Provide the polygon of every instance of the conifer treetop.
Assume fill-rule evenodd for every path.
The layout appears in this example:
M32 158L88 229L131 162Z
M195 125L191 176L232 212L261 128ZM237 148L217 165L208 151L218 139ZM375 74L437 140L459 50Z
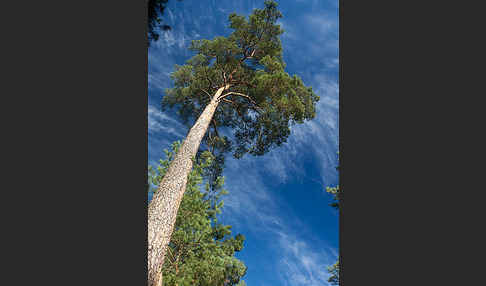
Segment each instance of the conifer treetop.
M182 66L177 66L171 76L175 86L167 90L162 102L162 107L177 108L179 116L187 123L197 118L212 99L216 91L222 87L226 87L225 91L218 99L220 103L212 119L212 136L220 137L217 128L230 128L233 132L231 140L235 157L239 158L244 154L262 155L275 146L279 146L286 141L290 133L290 125L314 118L315 114L315 104L319 99L311 87L307 87L297 75L291 76L284 71L285 67L282 54L282 46L279 36L284 32L276 21L282 17L275 1L265 1L265 9L255 9L248 18L233 13L229 17L230 28L234 31L227 37L217 37L212 40L194 40L189 49L197 53Z

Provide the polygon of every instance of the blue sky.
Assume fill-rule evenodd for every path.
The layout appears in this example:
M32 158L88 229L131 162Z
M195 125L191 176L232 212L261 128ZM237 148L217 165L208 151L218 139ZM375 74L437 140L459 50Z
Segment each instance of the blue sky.
M221 218L222 222L233 225L233 234L242 233L246 236L245 247L237 256L249 267L244 279L248 286L328 285L326 266L334 263L338 255L338 212L327 205L331 202L331 196L324 191L324 186L338 185L337 160L339 125L338 40L338 1L314 0L277 1L284 16L279 22L285 31L281 37L288 74L298 74L307 85L311 86L321 99L317 106L317 115L314 120L293 127L287 143L261 157L246 156L239 160L228 157L224 172L229 193L224 199L225 204ZM149 131L149 164L153 164L163 157L163 150L176 140L183 140L188 130L172 112L160 112L160 104L165 89L172 86L169 76L176 64L182 64L193 55L187 48L192 39L211 39L217 36L227 36L230 32L227 19L231 12L248 16L254 8L263 8L263 0L234 0L230 1L200 0L170 1L164 17L165 22L172 26L172 30L161 35L160 40L149 49L149 99L148 121Z

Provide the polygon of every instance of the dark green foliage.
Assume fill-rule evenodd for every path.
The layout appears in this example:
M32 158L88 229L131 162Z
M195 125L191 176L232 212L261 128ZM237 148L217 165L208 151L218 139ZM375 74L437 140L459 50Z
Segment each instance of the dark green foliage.
M277 4L273 1L265 1L265 9L255 9L248 19L232 13L228 18L233 32L227 37L217 37L212 40L197 40L192 42L190 49L196 53L185 65L176 67L171 76L174 82L174 88L167 90L162 102L163 107L176 107L181 118L188 123L198 118L217 90L221 87L230 85L221 98L221 102L215 112L211 126L205 138L206 144L212 138L219 137L218 128L225 128L234 132L232 138L224 138L225 143L232 150L235 157L239 158L245 154L262 155L275 146L279 146L286 141L290 133L291 124L304 122L315 117L315 104L320 98L296 76L291 76L284 71L285 66L282 55L282 48L279 36L284 32L276 22L282 15L277 9Z
M335 187L326 187L326 191L334 196L334 202L333 202L329 205L337 209L339 208L339 196L340 192L339 185Z
M335 186L337 187L326 187L326 191L334 196L334 202L333 202L329 205L335 208L339 210L340 196L342 196L342 192L340 189L339 185ZM339 166L335 168L339 171Z
M332 275L328 278L328 282L331 284L329 285L339 285L339 259L335 264L329 267L328 268L328 272Z
M148 0L148 29L147 33L148 39L148 45L152 41L157 41L159 37L158 29L161 24L161 18L160 18L163 14L168 1L169 0ZM160 28L163 30L169 30L170 26L166 25L162 25Z
M339 285L339 258L336 263L328 268L328 272L332 275L328 278L328 282L332 285ZM334 202L329 205L335 208L339 210L340 198L342 195L342 191L340 191L339 185L335 187L327 187L326 190L329 193L333 194L335 202ZM335 168L339 171L339 166Z
M204 171L203 176L209 184L212 190L216 185L215 183L218 177L222 176L223 168L225 160L225 154L231 150L231 141L228 140L227 137L219 137L214 135L210 132L208 132L205 137L205 141L210 153L213 154L213 159L208 167ZM198 151L197 158L200 158L205 151Z
M231 237L231 226L220 224L215 216L220 213L223 206L221 196L227 193L223 188L224 180L221 176L214 180L212 187L206 182L204 192L200 190L205 174L215 158L210 152L203 152L195 163L193 169L188 178L187 187L179 209L175 226L166 256L163 268L163 280L164 286L175 286L195 285L204 286L221 285L225 286L234 285L240 286L245 285L241 278L246 273L246 266L239 260L234 257L235 252L241 251L243 247L244 236L240 234ZM149 166L149 183L151 187L150 191L155 191L155 187L159 184L176 152L181 144L177 142L172 145L172 152L165 150L166 158L155 168Z
M164 13L168 0L148 0L148 28L147 32L148 40L148 46L153 41L157 41L159 38L159 34L160 30L167 31L171 29L170 25L162 24L162 19L160 18Z

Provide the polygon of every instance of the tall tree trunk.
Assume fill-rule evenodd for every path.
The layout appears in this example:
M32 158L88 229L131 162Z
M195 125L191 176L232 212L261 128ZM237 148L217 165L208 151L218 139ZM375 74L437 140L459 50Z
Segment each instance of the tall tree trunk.
M227 85L217 90L212 99L189 132L180 149L174 158L151 201L148 208L148 286L158 286L162 285L162 268L167 249L174 227L179 206L186 188L187 178L193 166L192 158L194 158L199 148L201 141L207 130L219 102L218 98L229 85Z

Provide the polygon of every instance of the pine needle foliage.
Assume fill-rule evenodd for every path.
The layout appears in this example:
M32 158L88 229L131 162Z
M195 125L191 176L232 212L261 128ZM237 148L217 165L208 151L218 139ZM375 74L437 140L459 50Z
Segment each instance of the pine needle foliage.
M163 286L187 286L191 285L204 286L220 285L225 286L236 285L240 286L245 285L242 279L246 272L246 265L233 255L243 249L244 236L240 234L231 237L231 226L218 223L217 215L222 212L223 203L220 197L228 193L224 188L224 177L218 177L211 185L204 180L207 171L215 157L207 151L201 154L188 178L187 187L179 209L175 226L166 256L163 268ZM180 146L179 141L172 144L172 151L165 150L166 158L160 161L157 167L149 166L149 192L154 192L165 174L170 163Z
M163 108L176 108L179 115L186 123L191 122L199 117L218 89L227 87L224 94L220 96L220 103L215 111L207 138L220 137L230 141L234 157L239 158L245 154L262 155L273 147L282 145L289 137L291 124L298 124L315 117L315 105L319 98L310 87L305 86L302 80L296 75L291 76L285 70L280 35L284 32L276 21L282 17L275 1L265 1L265 9L255 9L248 18L233 13L229 17L229 25L233 32L227 37L220 36L210 40L193 40L190 48L195 54L185 65L177 66L171 76L175 87L166 90L162 103ZM219 136L218 128L226 128L232 136Z

